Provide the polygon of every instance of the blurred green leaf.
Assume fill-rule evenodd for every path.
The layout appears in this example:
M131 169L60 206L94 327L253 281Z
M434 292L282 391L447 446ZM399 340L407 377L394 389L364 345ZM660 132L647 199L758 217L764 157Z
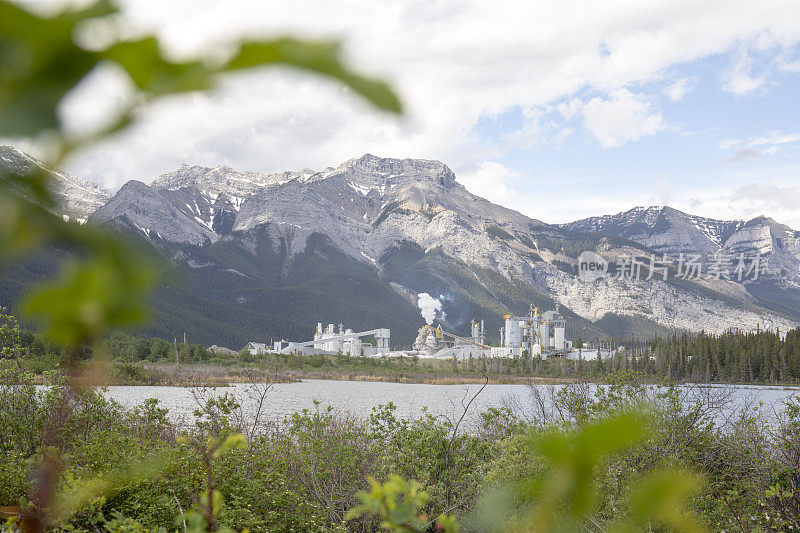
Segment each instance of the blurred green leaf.
M50 179L45 171L36 171L26 174L0 166L0 248L4 253L0 254L0 263L51 239L54 235L53 227L63 222L46 210L56 205L49 189Z
M700 480L695 476L689 473L675 470L667 470L653 473L641 480L634 489L631 500L631 514L634 525L643 526L653 522L668 526L672 530L690 533L706 531L704 527L689 514L685 507L685 500L700 488ZM630 530L639 530L635 526Z
M166 463L165 457L158 455L152 455L147 458L131 462L109 473L83 480L76 480L64 489L56 493L50 511L51 516L56 519L56 523L73 514L94 500L100 497L109 497L128 486L149 481L160 474L163 470Z
M347 521L366 516L373 516L381 519L381 528L390 531L405 533L413 533L427 531L428 526L427 517L419 510L429 501L429 496L418 482L408 481L397 475L390 475L388 481L382 484L370 477L371 490L367 492L359 492L356 496L363 504L350 510L345 517ZM447 515L442 515L436 519L437 530L449 533L456 533L460 530L458 523L454 517Z
M24 307L26 313L45 322L48 334L53 340L70 345L89 343L101 338L107 328L128 326L144 319L147 315L147 308L144 296L155 283L155 269L145 258L128 254L123 245L108 238L101 248L92 248L92 255L69 266L58 279L29 298Z
M212 455L216 458L220 457L220 455L231 449L248 449L248 442L246 438L243 434L237 433L229 436L220 444Z
M277 40L262 42L252 42L243 44L238 53L225 68L228 70L249 68L264 64L279 63L296 67L337 79L381 109L396 113L402 112L401 102L389 85L382 81L365 77L355 73L345 66L341 58L341 48L338 43L327 41L303 41L291 38L282 38Z
M20 173L0 165L0 194L13 194L13 197L20 197L29 201L43 208L50 208L56 205L49 188L50 184L50 178L45 170L36 169L29 173Z
M541 526L551 521L557 509L566 505L572 516L577 518L590 511L594 504L595 490L593 477L596 468L605 457L640 440L644 435L644 417L638 413L627 412L616 416L589 423L579 430L572 432L552 431L540 437L533 437L532 448L551 462L552 466L550 474L546 480L531 480L530 494L539 493L542 503L534 521Z
M0 136L34 136L45 130L59 130L56 108L60 100L103 60L112 60L121 66L147 98L165 94L207 89L215 85L218 74L226 71L279 64L295 67L338 80L380 109L400 113L402 108L399 98L385 82L361 75L348 68L342 59L341 47L337 42L300 40L289 37L245 43L228 63L214 64L202 61L172 62L165 58L155 37L148 36L135 40L114 43L105 50L94 51L81 48L73 39L76 27L90 19L108 15L116 11L109 2L100 2L82 10L66 11L52 17L38 16L10 2L2 0L0 4L0 91Z
M0 96L0 135L15 136L32 136L49 129L56 129L58 125L56 107L61 98L79 82L95 65L97 58L94 54L79 47L73 42L72 33L76 24L87 18L110 12L106 3L100 4L96 8L72 12L65 12L50 18L37 16L10 2L2 1L0 5Z
M213 85L215 71L206 67L201 61L195 61L184 63L175 63L165 60L154 37L147 37L134 41L127 41L118 43L101 53L102 57L116 62L126 70L137 87L151 95L156 95L208 89Z

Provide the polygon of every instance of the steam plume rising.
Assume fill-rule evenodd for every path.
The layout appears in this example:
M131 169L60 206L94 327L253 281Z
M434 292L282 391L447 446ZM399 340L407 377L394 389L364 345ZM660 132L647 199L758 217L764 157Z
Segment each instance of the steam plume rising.
M430 326L436 316L437 311L441 311L442 307L441 302L437 299L432 297L427 293L418 293L418 307L420 308L422 316Z

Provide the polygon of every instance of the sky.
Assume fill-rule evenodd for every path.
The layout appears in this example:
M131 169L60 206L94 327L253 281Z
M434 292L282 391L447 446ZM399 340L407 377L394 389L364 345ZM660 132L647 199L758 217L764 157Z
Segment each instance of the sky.
M556 223L627 210L638 205L668 205L698 215L727 219L745 219L764 214L800 230L800 4L797 0L721 1L674 0L590 1L341 0L293 0L289 2L124 0L121 26L130 35L153 30L172 57L185 58L218 53L239 37L295 36L341 40L349 63L361 71L389 80L404 101L406 114L398 118L373 109L336 83L281 67L230 75L215 92L160 99L141 111L133 128L69 159L65 170L115 190L129 179L148 181L185 163L271 172L304 168L321 169L367 153L385 157L440 159L470 191L545 222ZM130 82L110 65L90 75L61 105L61 118L74 132L90 131L105 113L131 97Z

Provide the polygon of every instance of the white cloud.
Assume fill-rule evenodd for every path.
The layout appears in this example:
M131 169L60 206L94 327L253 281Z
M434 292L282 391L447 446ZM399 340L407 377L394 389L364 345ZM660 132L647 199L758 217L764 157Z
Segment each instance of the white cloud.
M766 135L754 139L749 142L749 146L778 145L787 144L800 142L800 133L789 133L777 132L772 132Z
M746 49L738 52L738 59L727 70L724 74L722 88L727 91L739 96L743 96L754 92L764 87L767 81L767 78L764 72L754 74L754 63Z
M534 199L531 195L521 192L517 186L521 178L519 173L496 161L482 161L474 167L461 172L458 177L458 181L466 187L472 193L504 206L521 212L526 215L533 216L531 209Z
M718 145L721 150L728 150L735 147L739 147L733 155L722 160L722 164L740 163L758 159L764 156L772 156L777 154L782 151L790 152L790 148L785 145L792 145L800 142L800 133L787 133L780 131L775 131L756 137L744 142L738 139L724 139L718 142Z
M115 63L107 62L99 65L72 90L58 105L59 118L68 134L78 136L88 135L110 125L119 118L119 111L133 103L135 95L135 87L132 81L125 71Z
M115 188L128 178L149 179L184 162L212 165L223 163L240 168L268 171L332 165L366 152L390 156L435 158L446 161L459 175L503 154L507 147L476 137L473 129L479 118L518 108L536 109L572 98L584 90L607 95L584 108L586 123L605 146L615 146L653 134L664 126L662 116L642 97L622 88L661 79L666 71L698 59L748 46L763 48L773 42L787 48L799 41L800 13L791 1L765 0L757 5L744 0L707 2L663 0L636 3L617 1L580 5L509 0L462 2L455 0L392 0L385 2L299 0L274 4L245 0L211 1L122 0L129 33L149 29L157 31L171 53L181 57L219 48L236 36L295 34L319 38L343 38L349 61L364 71L389 77L405 101L409 114L400 120L372 111L336 84L278 69L234 77L213 95L176 97L146 110L132 131L72 160L67 169ZM516 136L520 147L568 136L569 130L528 120ZM110 95L96 94L87 98L93 103ZM741 90L741 79L730 79L731 86Z
M546 142L549 136L548 125L543 123L544 110L540 108L524 108L522 112L523 126L503 136L502 143L508 146L518 147L523 149L527 149L537 144Z
M740 187L735 190L731 196L734 201L744 201L755 202L761 204L765 204L770 208L777 206L784 209L795 209L800 201L800 186L786 186L768 182L757 182Z
M612 195L598 191L587 190L584 183L545 176L524 176L519 172L494 161L482 161L480 164L460 174L457 179L472 193L536 219L551 223L565 223L604 213L614 213L630 209L634 205L650 202L650 199L643 199L634 192L618 193ZM537 183L535 194L524 192L525 181L535 179ZM663 200L665 194L669 194L667 184L663 183L658 196L654 201Z
M573 118L580 113L582 106L581 101L577 98L571 98L566 102L561 103L556 107L564 119L569 120Z
M673 200L673 194L668 180L666 174L662 173L657 174L658 195L661 205L670 205Z
M693 89L696 82L696 78L690 77L685 77L677 80L664 89L664 93L671 101L676 102L681 100L687 93Z
M734 73L724 84L724 89L739 96L745 95L753 92L762 87L766 80L762 77L752 77L744 73Z
M755 182L739 187L731 193L730 200L733 205L751 217L767 214L778 221L786 224L795 229L800 228L800 215L797 211L796 207L800 201L800 186L780 184L773 182Z
M723 150L727 150L732 148L740 144L742 140L730 138L726 139L722 139L718 144L719 148Z
M541 106L532 108L526 108L522 110L522 126L502 136L497 144L500 152L516 148L526 150L538 145L561 146L566 139L574 132L574 128L565 125L560 121L546 118L547 114L552 110L551 106Z
M593 98L583 106L583 113L586 127L598 140L603 147L618 147L630 141L635 141L647 136L655 135L658 131L664 128L664 123L661 113L654 108L647 98L640 94L632 93L626 89L619 89L611 92L608 99L597 97Z
M710 179L691 190L681 191L671 205L678 209L698 215L725 220L748 219L763 215L767 216L800 231L800 212L796 207L800 201L800 185L792 177L797 173L793 166L771 161L765 174L772 176L770 180L754 180L752 171L743 166L735 165L720 167L720 174Z
M763 157L760 151L750 148L747 149L740 149L732 156L723 160L721 163L726 164L742 163Z
M762 215L766 215L795 229L800 229L800 214L796 208L800 200L800 186L773 182L752 182L731 186L710 186L673 195L665 202L659 191L652 195L626 196L622 198L614 198L607 196L584 197L578 196L569 200L569 207L572 213L568 221L562 217L545 220L556 222L565 222L602 214L613 214L629 210L633 205L649 205L661 203L691 214L723 220L748 220Z

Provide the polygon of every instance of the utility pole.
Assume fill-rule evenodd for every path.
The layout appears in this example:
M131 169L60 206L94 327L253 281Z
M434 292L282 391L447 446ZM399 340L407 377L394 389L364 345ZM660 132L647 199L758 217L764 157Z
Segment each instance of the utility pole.
M174 338L174 345L175 357L175 361L176 367L179 365L178 356L177 342L177 338Z

